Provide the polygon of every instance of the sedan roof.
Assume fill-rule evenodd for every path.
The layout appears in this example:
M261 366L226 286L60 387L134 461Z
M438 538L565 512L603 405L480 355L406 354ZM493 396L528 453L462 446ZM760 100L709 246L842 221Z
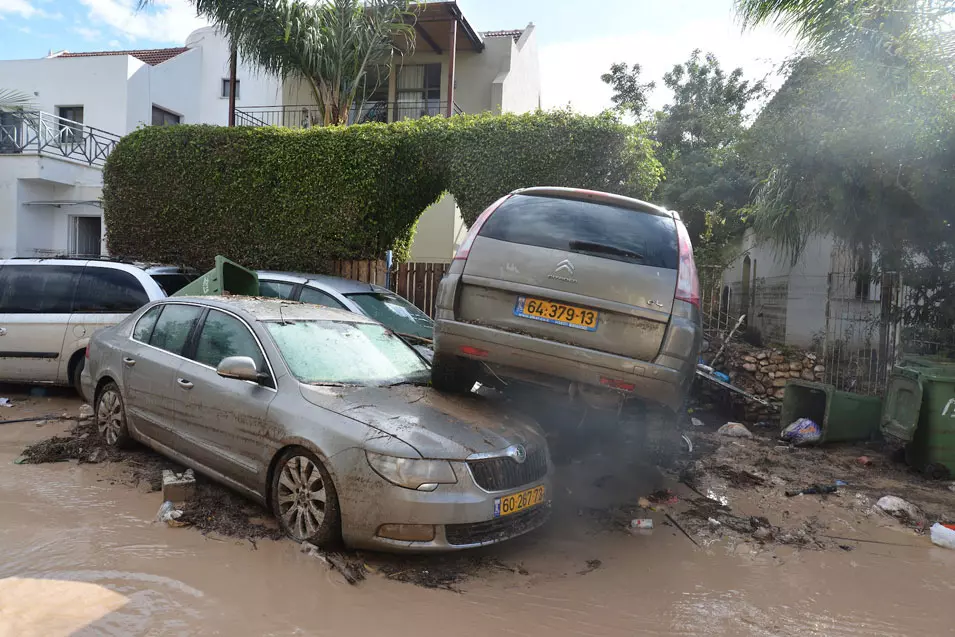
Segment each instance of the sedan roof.
M244 316L249 321L296 320L313 320L346 321L356 323L377 323L367 317L347 311L293 301L264 297L224 296L186 296L164 299L166 303L184 302L197 304L231 311Z
M308 273L275 271L258 271L258 276L269 279L269 275L293 278L310 281L314 281L333 290L342 294L346 294L380 292L387 292L387 289L372 284L334 276Z

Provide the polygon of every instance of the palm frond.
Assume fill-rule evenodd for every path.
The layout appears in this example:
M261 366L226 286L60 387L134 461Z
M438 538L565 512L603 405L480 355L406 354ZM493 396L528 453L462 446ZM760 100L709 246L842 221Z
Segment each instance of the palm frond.
M0 111L6 111L26 109L33 105L32 97L28 94L17 90L0 88Z

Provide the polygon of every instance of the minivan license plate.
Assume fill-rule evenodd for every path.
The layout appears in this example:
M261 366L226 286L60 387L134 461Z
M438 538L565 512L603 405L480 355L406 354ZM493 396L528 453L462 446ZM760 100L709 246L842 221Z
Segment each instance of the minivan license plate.
M519 296L513 313L519 317L590 331L596 331L598 323L599 313L595 311L574 306L530 297Z

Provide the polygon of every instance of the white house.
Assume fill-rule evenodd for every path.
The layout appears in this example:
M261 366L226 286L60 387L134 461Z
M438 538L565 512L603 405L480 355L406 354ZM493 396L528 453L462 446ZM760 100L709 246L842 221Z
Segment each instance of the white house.
M119 138L141 126L187 123L227 124L228 117L228 79L229 53L226 41L210 27L192 32L183 47L131 51L59 52L42 59L0 61L0 86L33 95L33 105L28 111L0 113L0 231L0 258L52 254L100 254L106 250L100 203L103 162ZM279 81L240 64L237 73L237 104L253 104L275 99L280 93Z
M536 30L532 23L521 29L478 33L470 24L455 1L418 3L414 51L388 72L386 68L371 73L369 83L374 89L361 107L353 110L351 122L385 122L425 116L447 116L457 113L507 112L520 113L536 110L541 107L541 85ZM448 195L424 211L419 220L411 252L412 262L449 262L468 231L454 198ZM237 125L307 127L321 122L315 98L307 84L297 80L285 81L280 100L251 105L247 101L237 109Z

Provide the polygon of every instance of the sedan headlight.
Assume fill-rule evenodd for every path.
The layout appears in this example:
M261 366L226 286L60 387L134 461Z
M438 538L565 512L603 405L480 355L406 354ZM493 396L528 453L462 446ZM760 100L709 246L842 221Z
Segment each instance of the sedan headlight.
M386 480L401 487L423 491L434 491L439 484L452 484L457 482L453 469L447 460L435 460L413 459L390 456L366 451L366 456L369 464L373 470Z

